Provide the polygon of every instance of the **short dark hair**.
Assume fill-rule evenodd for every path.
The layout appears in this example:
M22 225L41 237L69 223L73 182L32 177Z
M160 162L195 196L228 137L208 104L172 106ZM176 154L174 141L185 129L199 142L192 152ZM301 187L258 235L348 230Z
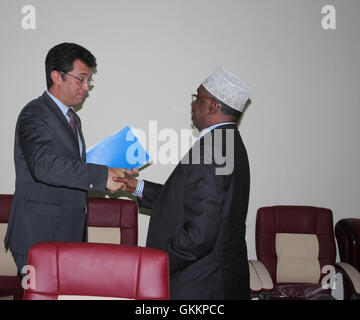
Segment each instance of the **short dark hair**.
M73 64L75 60L79 60L83 62L87 67L92 68L96 68L97 65L95 56L89 51L83 47L77 44L73 43L62 43L57 45L50 49L46 57L45 62L46 74L47 88L49 89L53 84L51 77L51 71L61 71L66 73L73 70Z
M219 100L218 101L221 106L220 110L223 115L229 116L235 121L233 122L238 122L242 114L242 112L238 111L235 109L231 107Z

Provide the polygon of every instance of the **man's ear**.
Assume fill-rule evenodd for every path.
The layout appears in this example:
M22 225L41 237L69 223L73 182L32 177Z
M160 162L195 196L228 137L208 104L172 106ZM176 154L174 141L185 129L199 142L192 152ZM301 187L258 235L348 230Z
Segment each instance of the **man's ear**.
M53 82L54 83L58 85L60 85L63 80L63 77L61 73L57 71L53 70L50 75Z
M210 104L209 105L209 114L215 114L220 108L220 103L215 100L212 100Z

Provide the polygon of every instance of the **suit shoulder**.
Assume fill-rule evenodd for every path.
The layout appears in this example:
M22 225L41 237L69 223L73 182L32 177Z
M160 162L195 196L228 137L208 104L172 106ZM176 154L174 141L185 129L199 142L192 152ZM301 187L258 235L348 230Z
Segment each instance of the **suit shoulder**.
M46 96L45 97L46 93L44 92L42 95L32 100L25 105L24 109L27 108L37 108L46 107L49 103L49 102Z
M210 133L210 135L207 135L204 140L204 144L212 147L215 153L226 153L226 150L230 150L234 149L241 140L239 132L235 125L226 125L228 126L223 126L213 129Z
M48 102L44 97L45 92L44 94L32 100L26 104L22 110L21 109L20 115L23 116L27 114L38 115L44 115L49 108L48 107Z

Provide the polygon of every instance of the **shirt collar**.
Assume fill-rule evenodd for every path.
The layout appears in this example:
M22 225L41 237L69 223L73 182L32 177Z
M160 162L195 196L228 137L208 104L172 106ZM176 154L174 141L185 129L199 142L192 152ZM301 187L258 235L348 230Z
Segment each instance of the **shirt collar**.
M70 108L65 105L58 99L47 90L46 92L49 96L56 104L62 112L67 119L69 119L69 115L68 117L67 113L69 109ZM72 108L74 111L74 108L73 107L69 107Z
M217 127L229 124L235 124L235 122L223 122L225 123L220 123L216 124L204 129L200 132L199 139L201 138L207 133Z

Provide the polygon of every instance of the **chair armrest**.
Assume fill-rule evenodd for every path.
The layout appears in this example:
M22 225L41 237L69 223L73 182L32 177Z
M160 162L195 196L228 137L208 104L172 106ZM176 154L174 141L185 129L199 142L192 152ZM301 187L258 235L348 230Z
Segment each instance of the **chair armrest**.
M252 295L256 295L260 293L262 290L262 285L261 281L258 276L253 266L249 260L249 265L250 283L250 287L251 293Z
M349 264L345 262L339 262L335 264L336 270L337 271L346 276L350 281L353 287L355 293L360 296L360 273L356 268Z
M262 262L257 260L249 260L249 264L251 264L253 268L261 282L262 290L267 292L268 291L272 291L274 287L272 279L268 271Z

